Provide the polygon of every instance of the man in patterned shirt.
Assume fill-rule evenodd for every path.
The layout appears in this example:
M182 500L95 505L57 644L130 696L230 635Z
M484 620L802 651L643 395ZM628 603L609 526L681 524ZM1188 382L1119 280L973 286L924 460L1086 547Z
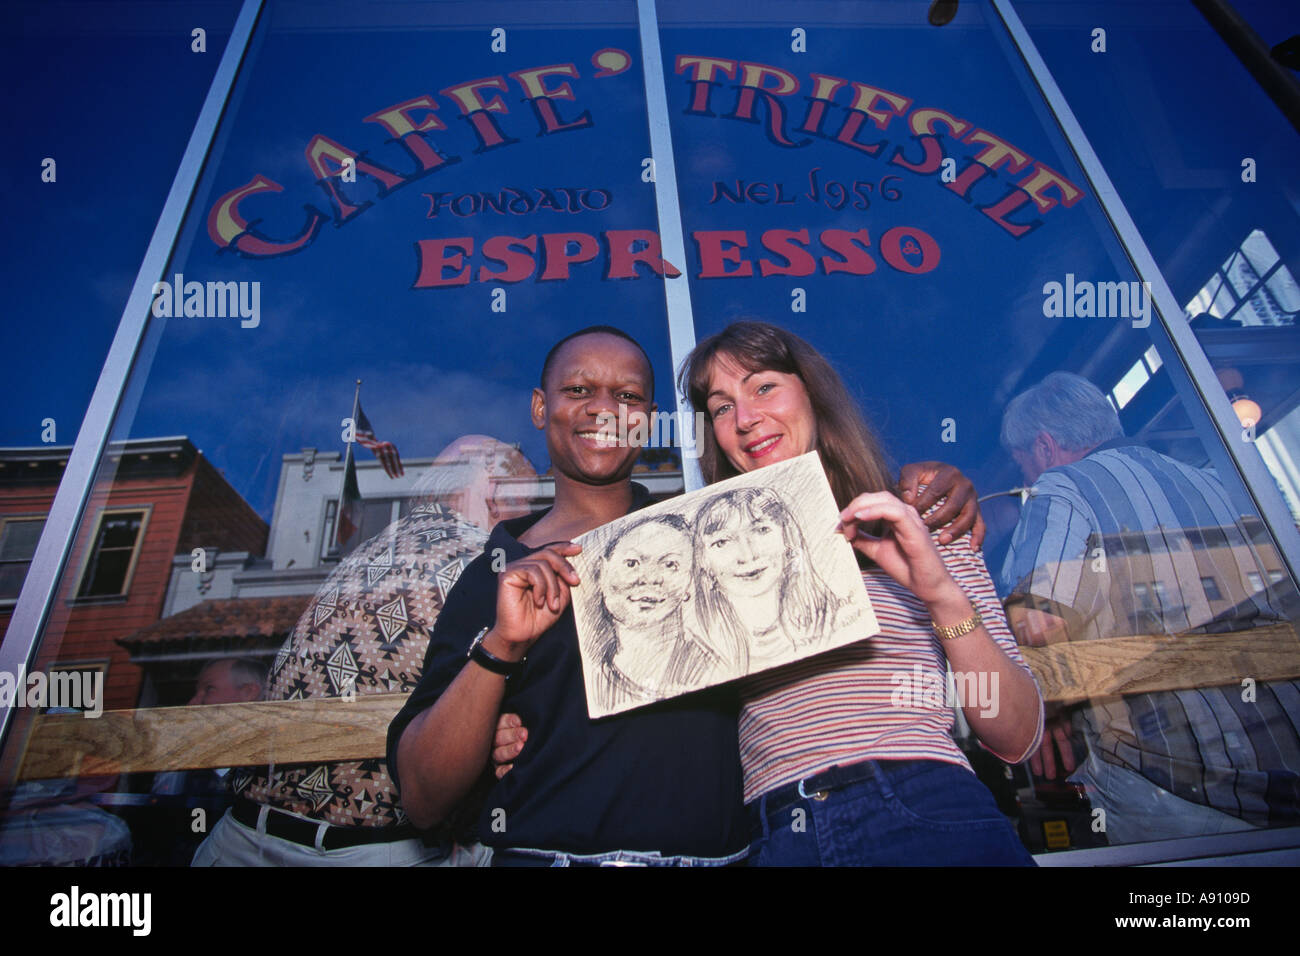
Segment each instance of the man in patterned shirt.
M1144 634L1182 634L1239 631L1285 620L1264 584L1268 579L1258 544L1219 480L1209 471L1191 467L1125 438L1117 415L1098 388L1077 375L1058 371L1008 404L1001 439L1032 486L1011 543L1000 580L1012 628L1021 643L1034 645ZM1095 699L1071 713L1051 715L1041 748L1030 760L1032 770L1055 778L1057 757L1073 782L1085 785L1094 807L1104 809L1107 838L1115 844L1296 823L1300 777L1300 685L1293 681L1257 684L1252 698L1240 684ZM1087 744L1087 759L1076 769L1070 730L1070 719Z
M519 511L500 491L501 478L536 476L519 450L489 437L465 435L444 449L414 491L411 511L348 555L322 586L275 658L266 699L286 700L411 691L419 681L430 632L447 595L463 568L483 550L487 528ZM318 764L240 768L234 772L235 807L220 820L194 857L194 865L486 865L490 855L482 846L458 844L454 825L429 838L416 833L402 810L383 758Z

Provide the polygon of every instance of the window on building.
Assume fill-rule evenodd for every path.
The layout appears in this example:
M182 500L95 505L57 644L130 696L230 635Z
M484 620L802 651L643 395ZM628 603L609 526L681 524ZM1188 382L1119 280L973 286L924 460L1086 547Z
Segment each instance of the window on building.
M33 517L11 518L0 519L0 602L15 601L19 595L46 520L45 516Z
M360 527L354 541L349 542L350 545L366 541L382 532L385 528L399 517L401 498L380 498L363 500L360 511Z
M138 511L104 512L94 535L92 549L77 594L78 598L105 597L125 595L133 572L147 512Z
M1222 595L1215 578L1211 577L1202 577L1201 582L1207 598L1212 601L1222 600Z
M325 559L330 557L335 546L334 540L338 503L336 499L330 499L326 504L326 510L323 530L321 536L320 558Z

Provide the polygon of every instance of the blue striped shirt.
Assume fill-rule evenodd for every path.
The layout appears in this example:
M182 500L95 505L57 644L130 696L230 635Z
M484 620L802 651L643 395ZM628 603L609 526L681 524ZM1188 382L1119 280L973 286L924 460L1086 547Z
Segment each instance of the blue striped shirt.
M1048 470L1035 482L1015 531L999 582L1010 603L1024 603L1064 618L1072 641L1141 634L1176 634L1236 631L1286 620L1266 590L1283 568L1258 520L1240 515L1213 472L1188 466L1134 442L1120 439L1100 446L1077 463ZM1094 700L1081 711L1088 746L1103 759L1129 768L1174 795L1265 826L1300 822L1300 682L1258 683L1253 701L1244 699L1241 685L1140 694Z

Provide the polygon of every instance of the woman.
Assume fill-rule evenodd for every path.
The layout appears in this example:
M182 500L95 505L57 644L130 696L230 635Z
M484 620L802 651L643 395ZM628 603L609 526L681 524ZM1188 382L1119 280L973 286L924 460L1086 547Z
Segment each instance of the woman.
M682 367L681 386L705 420L700 466L708 483L818 450L839 507L842 532L866 560L863 579L883 630L877 637L753 677L741 684L740 740L746 799L754 831L750 862L759 865L1032 865L1032 860L950 736L952 711L911 685L944 680L945 659L955 673L983 675L992 700L962 701L965 718L984 747L1013 764L1036 748L1042 725L1042 697L1015 646L981 557L963 541L938 549L917 512L892 495L883 454L836 372L811 346L793 334L763 322L738 322L697 345Z
M778 494L765 488L745 488L719 495L706 502L695 517L695 554L699 623L711 641L722 648L727 660L736 662L732 673L747 674L787 660L794 651L826 632L843 602L829 590L811 566L800 529ZM744 620L737 611L738 605L746 608Z
M587 608L584 632L590 642L584 649L586 658L598 662L599 674L593 694L600 713L609 713L653 702L711 680L722 659L698 641L697 636L684 624L683 605L690 601L693 582L693 542L683 518L670 514L639 521L605 544L594 580L601 600Z

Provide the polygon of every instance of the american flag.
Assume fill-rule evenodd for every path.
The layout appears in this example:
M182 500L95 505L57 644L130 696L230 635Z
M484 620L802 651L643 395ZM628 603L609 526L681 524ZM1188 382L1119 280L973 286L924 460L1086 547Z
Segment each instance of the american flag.
M357 442L371 451L380 462L389 478L395 478L405 473L395 445L390 442L377 440L373 429L358 401L355 437Z

